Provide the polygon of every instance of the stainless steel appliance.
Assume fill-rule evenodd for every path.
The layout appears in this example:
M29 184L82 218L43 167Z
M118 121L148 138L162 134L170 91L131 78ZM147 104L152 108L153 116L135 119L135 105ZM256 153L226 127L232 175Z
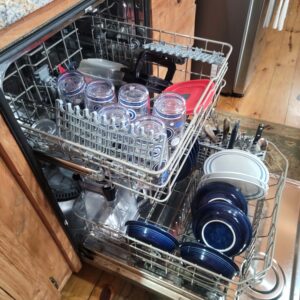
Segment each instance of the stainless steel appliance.
M200 36L210 39L217 40L229 43L233 46L233 51L229 61L229 67L225 79L227 83L222 92L228 95L243 96L248 86L254 71L254 67L255 61L260 54L261 39L264 31L263 25L267 11L269 1L261 0L247 0L243 1L235 0L226 0L222 1L214 0L197 0L196 11L195 36ZM193 69L196 73L199 67L196 62L193 66Z
M175 234L180 241L191 241L190 201L194 194L202 171L200 167L207 156L222 149L221 144L204 143L198 157L199 168L183 181L176 183L176 179L184 165L203 125L210 115L224 84L223 79L232 47L225 43L164 32L135 24L130 17L124 20L124 13L114 17L109 9L120 3L124 9L124 1L107 2L98 7L98 1L84 1L74 9L28 37L13 47L0 54L1 85L0 110L17 140L61 221L63 226L78 249L84 261L120 274L144 285L173 299L234 299L245 295L250 284L255 285L267 272L272 265L279 204L286 175L287 162L275 146L270 145L265 161L273 175L268 198L249 203L249 213L254 230L250 249L234 259L241 269L241 273L233 281L180 258L177 253L170 254L128 236L124 227L113 228L99 221L102 212L89 205L84 197L71 198L81 189L104 194L108 198L113 196L113 184L123 188L125 201L136 200L139 206L139 216L150 223L158 225ZM85 58L99 58L121 63L130 68L143 45L151 43L158 39L165 48L170 39L186 57L176 57L176 73L183 74L186 79L190 78L189 66L191 62L191 48L198 40L201 45L201 56L206 58L197 78L212 79L215 93L212 99L213 104L206 112L196 108L197 113L187 125L182 139L163 170L146 169L145 159L138 165L132 163L132 139L123 133L106 131L93 136L95 125L86 112L82 113L79 108L63 107L61 102L56 100L57 96L55 82L60 67L71 68ZM150 86L165 80L159 80L166 70L150 59L143 70L149 72ZM67 161L75 176L60 168L56 173L48 170L45 177L36 161L50 161L56 166L65 166L63 159ZM57 132L45 132L32 125L45 117L56 120ZM211 72L216 58L210 49L218 49L218 68ZM127 147L117 148L111 145L112 140ZM212 95L204 92L202 100ZM162 185L160 180L163 174L166 180ZM260 267L256 269L256 262L259 258ZM84 11L92 3L94 8ZM94 142L100 137L101 143ZM65 201L57 203L58 198ZM139 20L143 19L139 11Z

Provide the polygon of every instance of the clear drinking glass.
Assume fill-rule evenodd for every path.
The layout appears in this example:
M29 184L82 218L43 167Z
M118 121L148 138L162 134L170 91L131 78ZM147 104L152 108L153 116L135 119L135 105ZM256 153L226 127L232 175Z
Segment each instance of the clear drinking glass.
M186 117L186 109L185 100L180 94L166 92L158 96L154 103L153 111L153 115L157 117L163 121L167 129L167 134L169 142L172 147L176 147L178 144L184 132Z
M85 83L84 76L78 72L74 71L68 71L70 72L66 72L58 77L58 79L57 86L59 95L61 100L65 101L67 103L72 103L72 105L79 105L83 103L85 98L85 92L84 94L86 84Z
M153 141L154 145L148 154L151 158L154 163L151 167L157 171L161 169L166 165L168 158L168 147L166 139L167 134L165 125L163 121L158 118L154 116L144 116L139 118L138 118L134 124L134 135L146 139L144 140ZM168 173L166 170L158 180L158 183L163 183L167 179ZM163 134L165 137L165 139L162 138Z
M124 107L120 105L116 104L112 104L104 107L98 112L99 120L100 124L108 127L114 129L129 129L130 119L130 114L128 110Z
M112 104L116 102L115 93L115 89L113 85L110 81L106 80L97 80L91 82L87 84L85 92L85 100L86 106L90 111L90 112L99 110L103 107Z
M133 121L138 117L145 115L148 113L149 100L149 92L146 87L140 84L137 84L133 83L131 84L127 84L123 86L120 88L118 96L119 104L125 107L129 110L130 114L131 121Z

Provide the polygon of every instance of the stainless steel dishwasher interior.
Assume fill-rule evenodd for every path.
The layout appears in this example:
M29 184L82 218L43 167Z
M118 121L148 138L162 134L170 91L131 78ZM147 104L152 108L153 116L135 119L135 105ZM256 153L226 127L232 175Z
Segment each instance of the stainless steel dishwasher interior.
M266 276L262 281L252 288L248 288L245 295L242 296L241 299L272 299L293 300L299 299L300 295L300 278L299 255L300 213L300 185L288 180L283 192L280 207L277 226L276 240L274 258L275 268L271 268ZM280 273L282 269L284 276L283 279ZM275 272L280 272L276 276Z
M247 288L240 297L241 300L266 299L294 300L299 299L300 293L299 285L300 281L299 246L300 220L300 185L288 181L285 187L279 212L273 266L263 280L251 288ZM97 251L97 242L92 239L86 241L85 246L95 255L90 258L83 256L84 261L98 267L103 268L103 262L101 258L103 249L101 247ZM116 268L120 274L125 274L119 264ZM175 293L172 295L178 299L186 299ZM110 262L104 267L109 270ZM166 287L162 287L161 291L164 292ZM283 279L280 274L283 270ZM277 276L273 273L279 271ZM112 271L116 270L112 267Z

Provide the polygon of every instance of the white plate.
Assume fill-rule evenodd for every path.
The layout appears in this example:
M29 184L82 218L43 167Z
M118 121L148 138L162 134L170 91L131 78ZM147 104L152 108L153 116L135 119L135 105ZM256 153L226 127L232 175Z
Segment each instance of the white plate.
M225 182L231 184L236 187L240 189L241 193L244 195L247 200L257 200L263 198L268 190L268 186L256 178L245 174L236 173L232 172L216 172L218 173L207 174L202 177L200 185L205 185L212 182Z
M205 174L220 172L233 172L242 174L249 175L258 179L263 183L267 184L269 180L269 172L267 168L263 162L259 158L252 154L241 150L231 149L233 150L224 150L216 153L212 155L205 161L203 169Z

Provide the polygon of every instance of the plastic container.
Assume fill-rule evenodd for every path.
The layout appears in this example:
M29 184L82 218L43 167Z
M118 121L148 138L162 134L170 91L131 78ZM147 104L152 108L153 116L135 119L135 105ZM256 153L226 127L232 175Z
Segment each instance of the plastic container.
M58 79L57 86L59 95L61 100L65 101L67 103L72 103L72 105L79 105L84 103L85 95L85 89L86 85L85 83L84 76L78 72L74 71L68 71L70 72L66 72L58 77Z
M186 112L185 99L181 95L174 93L169 93L167 92L162 94L155 100L153 110L153 115L157 117L164 122L167 129L167 134L169 142L172 147L176 147L178 144L184 132L186 117Z
M149 100L149 92L145 86L138 84L132 83L134 84L127 84L121 87L119 91L118 98L119 104L123 106L128 109L130 113L130 117L131 121L133 121L137 118L148 114Z
M198 103L200 98L201 98L208 85L210 85L207 92L206 96L204 96L196 113L200 113L199 112L202 107L205 111L213 100L215 93L214 89L215 85L213 82L208 79L200 79L196 80L192 80L173 84L167 88L166 88L164 92L174 92L181 95L185 98L186 104L186 115L193 115L195 107Z
M97 80L91 82L87 84L85 92L85 102L86 106L90 111L90 112L94 111L98 111L105 106L112 104L116 102L115 93L115 89L113 85L110 81L106 80Z

